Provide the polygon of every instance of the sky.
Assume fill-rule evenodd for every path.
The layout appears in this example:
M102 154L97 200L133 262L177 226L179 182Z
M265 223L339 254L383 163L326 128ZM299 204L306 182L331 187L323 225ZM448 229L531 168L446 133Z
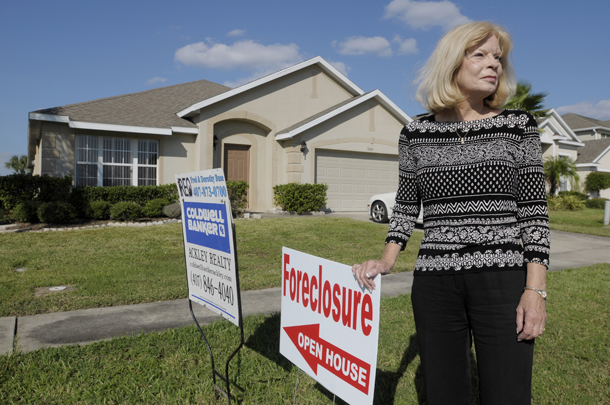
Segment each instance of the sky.
M413 97L411 83L443 34L453 26L470 21L487 20L505 26L514 40L513 62L518 78L532 83L532 91L548 93L546 105L562 114L571 112L603 120L610 120L610 24L606 21L610 11L610 2L598 0L513 0L509 2L468 0L439 1L385 0L380 1L350 0L230 0L168 1L150 0L62 1L0 0L0 175L11 174L4 166L11 156L27 154L28 113L36 110L87 101L203 79L234 87L316 56L320 55L366 92L379 89L411 117L425 111Z

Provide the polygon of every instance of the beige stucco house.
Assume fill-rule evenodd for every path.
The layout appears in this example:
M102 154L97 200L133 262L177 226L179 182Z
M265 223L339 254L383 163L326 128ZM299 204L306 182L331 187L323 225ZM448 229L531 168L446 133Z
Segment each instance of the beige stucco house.
M610 120L602 121L593 118L571 113L562 115L563 120L569 125L572 130L585 145L578 149L578 153L576 161L579 175L584 188L584 182L588 174L595 171L610 173ZM600 190L599 197L610 198L610 189ZM594 198L599 195L593 195Z
M368 199L373 194L397 190L397 146L400 129L412 119L377 89L366 93L322 58L317 57L233 89L203 80L108 98L36 111L29 114L28 158L35 174L74 175L75 185L140 185L173 183L175 174L219 167L224 169L228 180L245 180L249 182L249 210L263 211L273 208L273 186L290 182L329 184L327 209L339 211L365 211Z
M541 139L543 159L552 158L559 156L564 156L576 161L578 157L578 150L584 146L584 144L557 112L553 109L550 109L547 117L538 119L539 128L541 135ZM572 190L579 186L571 184L565 177L560 180L560 186L558 191L565 191ZM579 174L582 182L583 177Z

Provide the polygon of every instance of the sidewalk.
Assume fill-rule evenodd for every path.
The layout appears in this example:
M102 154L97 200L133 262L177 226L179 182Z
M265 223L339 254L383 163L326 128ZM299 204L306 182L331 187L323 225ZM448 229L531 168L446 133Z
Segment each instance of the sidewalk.
M18 347L24 351L30 351L45 347L55 347L68 344L87 344L116 337L146 332L158 331L190 325L194 323L189 311L187 299L133 305L81 310L29 316L0 318L0 354L12 353L15 337ZM610 238L561 232L551 231L552 244L551 257L551 271L586 266L604 262L610 263ZM263 290L248 291L242 292L242 308L244 317L256 314L269 314L280 311L281 299L280 287ZM387 275L383 277L381 292L383 297L392 297L411 292L413 278L412 272ZM193 304L194 311L200 324L206 324L221 319L218 315L197 304ZM342 215L364 220L366 218L359 213L352 215Z

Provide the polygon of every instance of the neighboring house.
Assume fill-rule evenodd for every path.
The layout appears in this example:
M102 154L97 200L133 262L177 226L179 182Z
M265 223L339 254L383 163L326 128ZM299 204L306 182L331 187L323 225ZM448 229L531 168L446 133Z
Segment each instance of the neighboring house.
M397 148L400 129L412 119L377 89L367 94L322 58L317 57L233 89L203 80L119 96L36 111L29 114L28 158L35 174L74 175L75 185L140 185L173 183L175 174L222 167L228 180L245 180L249 182L249 210L264 211L273 208L273 186L287 182L329 184L327 208L337 211L365 211L370 195L396 190L398 179L398 161Z
M585 141L602 139L606 139L610 138L610 120L604 121L571 113L568 113L561 116L579 138L581 141Z
M594 171L598 171L610 173L610 120L602 121L592 118L572 113L568 113L561 116L564 120L578 137L586 145L578 150L578 157L576 161L583 188L584 190L584 183L588 174ZM600 197L610 198L610 189L600 191Z
M610 173L610 138L585 141L585 147L579 149L578 154L577 165L579 174L583 183L589 173L597 171ZM600 190L599 195L592 195L592 197L597 197L610 198L610 189Z
M547 117L538 119L538 123L541 136L542 151L543 159L552 158L560 156L570 157L573 161L577 161L579 148L581 148L585 145L573 131L570 127L554 109L550 109ZM560 184L559 191L571 191L573 187L566 178L560 178ZM584 178L579 174L582 182Z

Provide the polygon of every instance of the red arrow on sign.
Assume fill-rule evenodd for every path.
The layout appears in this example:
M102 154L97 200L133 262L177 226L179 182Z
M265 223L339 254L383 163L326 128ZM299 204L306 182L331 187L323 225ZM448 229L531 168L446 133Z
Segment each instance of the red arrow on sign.
M319 365L355 388L368 395L369 382L370 376L370 365L319 337L319 324L312 324L310 325L302 325L283 328L299 352L315 374L317 375L317 367Z

